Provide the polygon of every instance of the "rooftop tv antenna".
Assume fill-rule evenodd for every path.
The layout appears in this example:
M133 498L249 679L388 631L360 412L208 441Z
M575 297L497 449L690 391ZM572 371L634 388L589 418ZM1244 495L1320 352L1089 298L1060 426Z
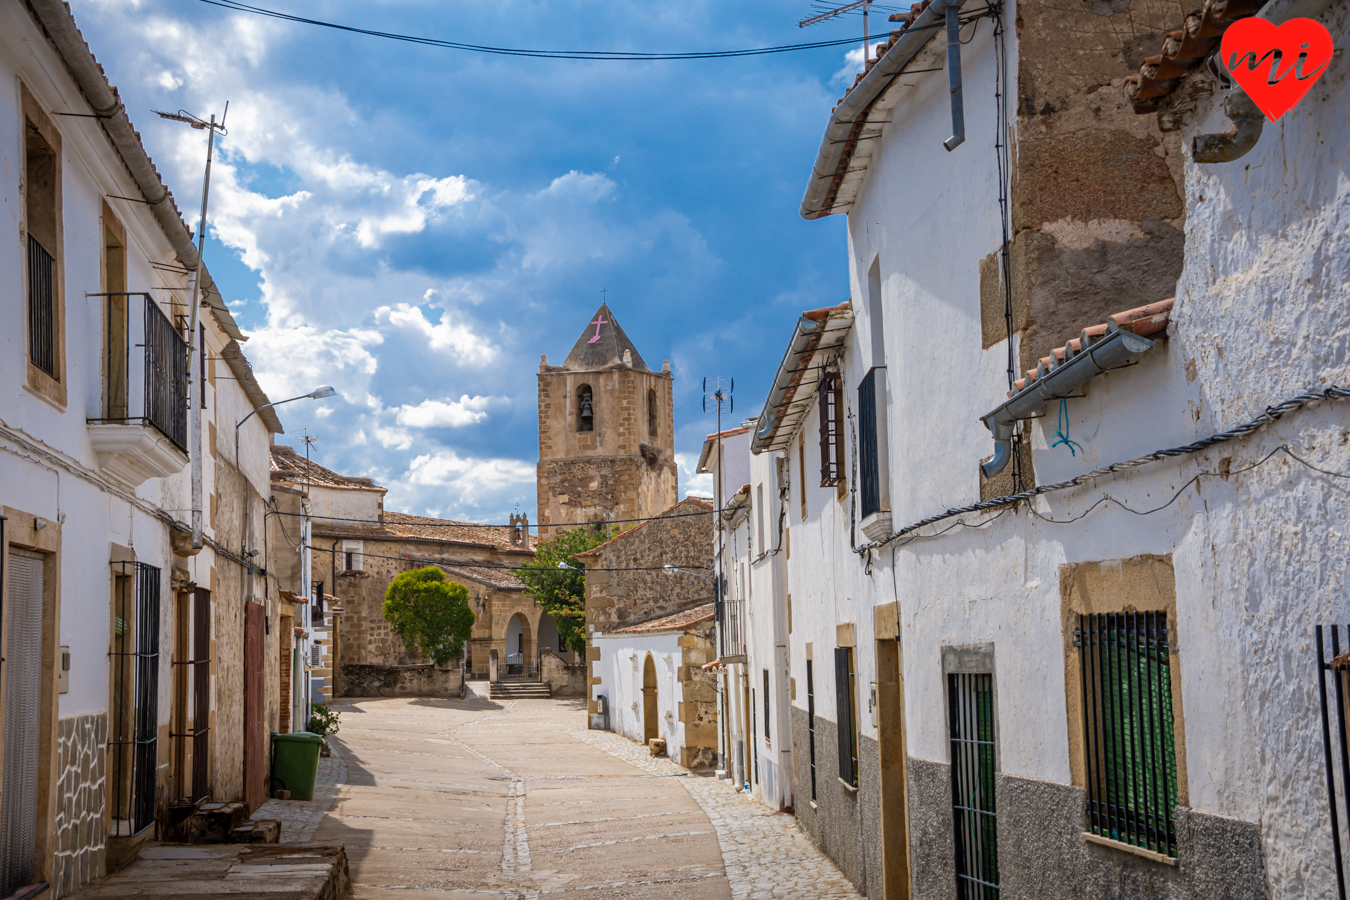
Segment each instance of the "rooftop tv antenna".
M856 0L850 3L821 12L815 15L803 19L798 22L799 27L806 27L861 9L863 21L863 37L864 65L870 57L869 36L869 10L872 0Z

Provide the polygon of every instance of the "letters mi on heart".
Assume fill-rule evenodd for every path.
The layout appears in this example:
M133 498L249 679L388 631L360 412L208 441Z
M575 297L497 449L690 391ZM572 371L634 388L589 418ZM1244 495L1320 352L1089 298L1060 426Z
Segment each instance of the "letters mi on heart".
M1327 68L1333 53L1332 40L1328 29L1317 21L1306 18L1293 18L1278 26L1263 18L1247 18L1235 22L1224 34L1220 49L1222 63L1248 96L1271 121L1275 121L1298 103Z

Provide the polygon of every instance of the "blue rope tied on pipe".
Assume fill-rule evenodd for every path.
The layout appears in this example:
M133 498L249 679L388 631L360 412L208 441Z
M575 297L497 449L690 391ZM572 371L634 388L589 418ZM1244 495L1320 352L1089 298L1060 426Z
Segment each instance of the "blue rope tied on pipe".
M1072 440L1069 436L1069 421L1067 411L1067 400L1061 397L1059 405L1058 427L1055 436L1055 440L1051 442L1050 447L1053 448L1060 445L1066 445L1075 459L1078 452L1084 449L1080 444Z

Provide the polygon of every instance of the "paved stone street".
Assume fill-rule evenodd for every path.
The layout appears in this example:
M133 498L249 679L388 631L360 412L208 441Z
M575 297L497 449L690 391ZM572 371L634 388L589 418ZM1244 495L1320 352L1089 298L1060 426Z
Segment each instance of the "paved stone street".
M854 898L860 896L796 828L791 816L771 812L709 777L694 776L668 760L649 758L644 748L613 734L584 731L584 702L566 700L524 700L507 703L472 699L381 699L340 701L341 731L331 742L345 772L345 784L330 770L337 798L312 833L314 841L341 841L346 846L356 898L406 900L410 891L463 899L496 896L511 900L542 897L603 898L746 898ZM308 815L292 811L287 832L307 839Z

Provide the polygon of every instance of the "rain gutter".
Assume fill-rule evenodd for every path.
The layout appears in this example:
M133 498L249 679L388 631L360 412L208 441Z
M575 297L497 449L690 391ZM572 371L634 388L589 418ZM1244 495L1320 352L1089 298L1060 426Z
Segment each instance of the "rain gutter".
M1224 113L1234 125L1227 133L1202 134L1193 139L1192 148L1193 158L1196 163L1213 164L1233 161L1243 157L1254 147L1261 137L1266 117L1240 86L1235 86L1224 102ZM1255 18L1265 19L1278 26L1294 18L1308 18L1317 20L1330 4L1330 0L1271 0L1255 14ZM1221 57L1215 67L1223 79L1232 80Z
M800 211L802 217L809 220L829 215L831 211L827 204L836 180L841 179L872 105L903 70L948 22L947 9L958 12L965 0L935 0L903 31L898 39L841 101L832 113L822 140ZM952 149L964 139L963 124L959 124L960 84L959 51L949 72L953 104L954 133L947 149Z
M1107 335L1089 347L1086 332L1076 355L1071 345L1066 348L1066 361L1056 365L1057 358L1053 352L1049 358L1053 368L1041 375L998 407L981 418L994 437L995 451L991 459L980 464L985 478L992 478L1003 470L1011 459L1011 441L1016 421L1031 417L1049 402L1067 397L1098 374L1119 367L1156 346L1155 341L1120 328L1112 323Z
M808 359L818 346L829 324L829 310L818 310L799 317L787 350L779 366L768 398L754 430L751 447L752 453L759 454L767 442L771 440L779 425L785 397L796 388L802 377L801 364L803 359Z

